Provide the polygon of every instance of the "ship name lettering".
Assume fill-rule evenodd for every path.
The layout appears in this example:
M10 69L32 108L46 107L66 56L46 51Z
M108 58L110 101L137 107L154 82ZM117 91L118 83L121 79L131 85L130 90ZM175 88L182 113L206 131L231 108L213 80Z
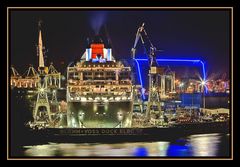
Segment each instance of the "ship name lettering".
M120 133L125 134L133 134L134 132L134 130L130 129L122 129L121 128Z
M117 133L117 129L102 129L101 132L103 134L116 134Z
M90 134L99 134L99 130L92 129L88 129L83 131L85 132L83 133ZM83 132L82 130L81 133Z

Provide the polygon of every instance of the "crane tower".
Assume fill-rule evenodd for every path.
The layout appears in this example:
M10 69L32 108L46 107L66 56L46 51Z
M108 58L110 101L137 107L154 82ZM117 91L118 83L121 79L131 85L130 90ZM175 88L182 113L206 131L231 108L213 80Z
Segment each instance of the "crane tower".
M148 102L146 112L146 116L149 121L150 118L150 114L155 113L156 117L163 118L163 112L161 111L160 98L161 100L160 94L161 90L158 85L161 85L161 75L163 75L163 68L159 67L157 62L156 59L156 51L158 51L149 38L144 26L145 25L143 22L142 26L139 27L137 31L135 40L134 45L131 51L133 59L135 59L136 49L137 44L140 38L144 47L145 53L148 57L149 61L149 71L148 75L149 79L149 91Z
M41 22L39 22L39 36L37 48L37 52L39 57L39 64L38 69L40 81L38 83L38 92L36 104L35 106L33 115L35 123L36 122L40 122L47 123L52 121L51 116L50 109L50 105L48 99L48 94L47 96L48 90L48 82L47 84L48 78L48 67L45 67L44 63L43 50L44 49L42 39L41 26Z

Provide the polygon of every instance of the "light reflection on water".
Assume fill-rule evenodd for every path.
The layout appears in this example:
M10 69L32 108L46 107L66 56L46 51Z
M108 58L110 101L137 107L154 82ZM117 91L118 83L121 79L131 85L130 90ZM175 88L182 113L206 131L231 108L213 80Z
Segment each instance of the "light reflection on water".
M177 157L206 156L218 156L219 149L222 142L221 136L218 134L204 134L202 135L192 135L187 138L175 141L175 142L162 141L156 142L143 142L127 143L107 144L93 143L95 144L85 143L51 143L44 145L24 146L24 152L25 156L72 156L76 157L97 156L108 156L115 157L122 156L126 157L157 156ZM227 156L230 153L226 153Z
M220 142L220 136L217 134L207 134L209 135L203 134L205 135L192 135L190 138L190 142L193 147L192 146L193 155L196 156L215 156L218 151L218 146Z

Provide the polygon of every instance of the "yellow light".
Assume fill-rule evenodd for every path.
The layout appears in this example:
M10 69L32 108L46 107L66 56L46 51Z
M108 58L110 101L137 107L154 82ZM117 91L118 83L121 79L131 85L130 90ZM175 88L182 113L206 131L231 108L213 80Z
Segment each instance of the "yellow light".
M206 83L207 82L203 81L202 80L201 85L205 85Z
M180 85L178 86L183 87L184 85L184 83L180 83Z

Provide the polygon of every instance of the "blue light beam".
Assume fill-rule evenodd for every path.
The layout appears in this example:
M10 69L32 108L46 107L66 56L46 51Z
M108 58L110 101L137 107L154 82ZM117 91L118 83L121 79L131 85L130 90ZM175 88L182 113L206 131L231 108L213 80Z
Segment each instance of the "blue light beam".
M200 63L202 67L203 79L206 80L206 71L205 64L202 60L196 59L157 59L157 62L177 62L175 63L182 62L198 63ZM138 75L139 80L142 87L143 89L142 75L141 77L142 72L141 74L141 69L139 63L140 62L144 61L148 61L148 59L134 59L134 61L135 61L137 65ZM143 96L142 96L144 100L145 98L144 94Z
M143 85L141 73L141 69L139 65L139 63L137 59L134 59L135 63L136 61L138 72L138 76L142 89L142 97L145 101L145 95L143 93Z

